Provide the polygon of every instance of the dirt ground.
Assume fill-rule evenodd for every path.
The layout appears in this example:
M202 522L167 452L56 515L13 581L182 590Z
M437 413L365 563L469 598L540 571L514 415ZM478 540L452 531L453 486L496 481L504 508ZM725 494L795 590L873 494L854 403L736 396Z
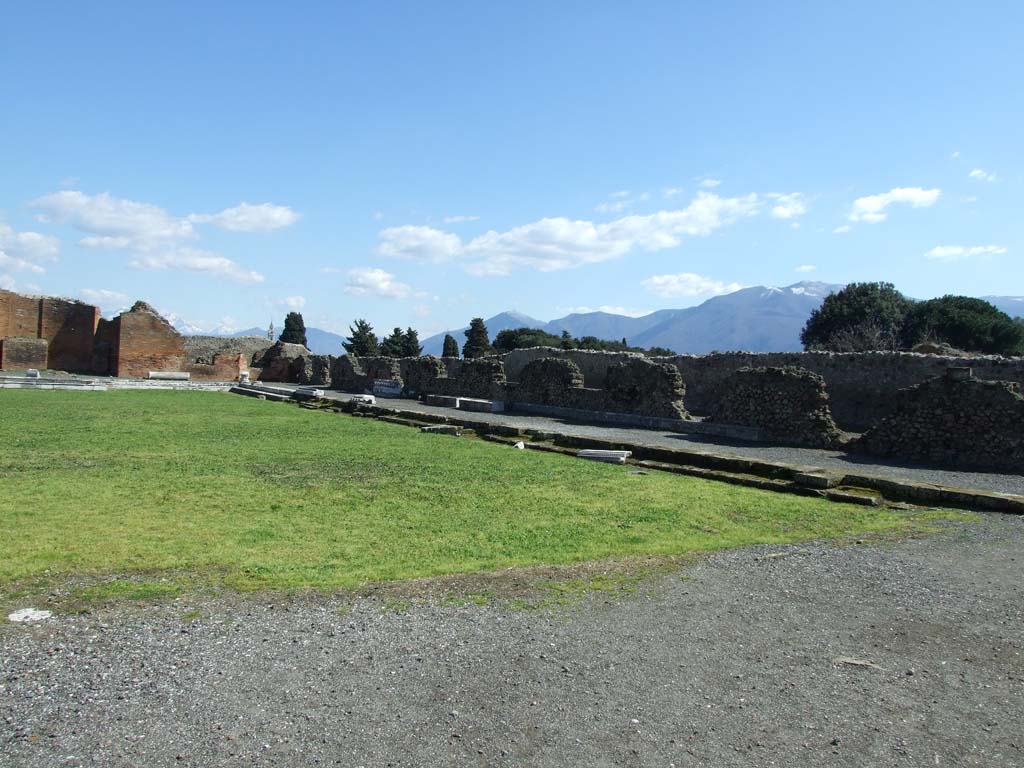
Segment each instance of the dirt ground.
M983 514L974 522L949 524L942 533L903 540L869 540L739 549L664 567L645 582L566 600L525 599L516 576L389 588L358 595L189 598L159 605L115 607L28 624L0 623L0 766L14 766L966 766L1024 766L1024 518Z

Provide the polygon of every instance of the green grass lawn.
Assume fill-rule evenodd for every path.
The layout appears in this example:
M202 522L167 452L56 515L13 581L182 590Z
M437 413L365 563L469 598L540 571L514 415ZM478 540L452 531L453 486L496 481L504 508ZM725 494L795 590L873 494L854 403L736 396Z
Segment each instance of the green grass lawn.
M354 587L364 583L537 564L560 564L631 555L672 555L762 542L780 543L857 533L902 530L915 524L915 518L902 513L755 490L671 474L630 475L628 469L469 439L423 434L405 427L218 393L152 391L36 392L0 391L0 584L10 589L33 580L169 572L240 588Z

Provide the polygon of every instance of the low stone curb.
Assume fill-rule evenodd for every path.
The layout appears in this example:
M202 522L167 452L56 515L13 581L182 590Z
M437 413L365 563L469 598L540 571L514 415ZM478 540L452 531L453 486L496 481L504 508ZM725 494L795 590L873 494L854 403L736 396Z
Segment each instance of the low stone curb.
M510 427L462 417L454 417L330 400L312 402L309 407L354 415L370 416L389 423L420 428L429 424L451 424L475 431L484 440L509 444L522 441L527 449L549 451L573 456L581 448L632 451L633 457L630 463L653 470L666 471L767 490L823 498L838 502L874 506L886 502L1004 512L1024 515L1024 496L851 474L824 471L817 467L756 460L724 454L648 446L619 441ZM541 443L529 438L541 433L551 443Z

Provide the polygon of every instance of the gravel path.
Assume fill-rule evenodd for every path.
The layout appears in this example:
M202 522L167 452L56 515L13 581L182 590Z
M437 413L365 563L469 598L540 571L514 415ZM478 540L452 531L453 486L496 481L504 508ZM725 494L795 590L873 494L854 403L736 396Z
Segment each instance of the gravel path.
M479 607L416 600L408 610L377 599L236 597L59 617L31 625L0 623L0 766L329 766L1024 766L1024 518L985 515L940 534L898 542L748 548L721 553L653 581L649 589L617 598L599 592L573 607L516 612L500 601ZM843 663L842 656L874 665Z
M741 456L745 458L829 468L849 473L959 487L1024 495L1024 478L1020 475L947 470L888 462L864 456L811 448L796 448L732 441L704 435L578 424L541 416L473 413L427 405L411 399L378 398L378 405L412 411L445 415L520 428L556 431L564 434L597 437L644 445ZM352 396L336 392L328 392L326 396L346 401Z

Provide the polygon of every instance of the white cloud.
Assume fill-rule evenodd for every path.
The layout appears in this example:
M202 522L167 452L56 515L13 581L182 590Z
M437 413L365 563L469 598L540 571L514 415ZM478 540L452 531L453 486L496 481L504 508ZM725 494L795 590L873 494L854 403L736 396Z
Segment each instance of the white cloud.
M975 168L969 172L968 177L977 180L989 182L994 182L996 179L996 174L987 172L979 168Z
M662 190L663 197L668 198L674 197L682 192L682 188L674 187L667 187Z
M406 226L382 230L377 253L382 256L413 259L430 262L460 260L468 272L477 275L506 275L518 268L530 268L543 272L557 271L618 258L634 250L653 252L677 246L684 236L705 236L738 219L756 214L763 204L756 194L724 199L712 193L700 192L687 207L676 210L665 210L646 215L631 215L600 224L585 220L573 220L562 217L546 218L502 232L491 230L465 243L456 235L425 226Z
M631 194L629 190L620 190L609 195L610 198L615 199L624 199L629 198Z
M722 182L721 180L713 178L704 178L699 182L701 187L707 189L712 189L719 186Z
M147 203L115 198L106 193L90 196L76 190L65 190L37 198L29 204L42 212L41 219L45 221L54 220L88 233L79 243L86 247L99 247L151 251L175 242L194 238L195 234L191 221L175 217L160 207Z
M153 204L117 198L105 193L90 196L78 190L64 190L35 199L29 205L40 211L39 219L66 224L86 234L78 241L82 247L127 250L136 256L128 265L142 269L178 269L222 277L241 283L258 283L264 280L263 276L219 254L181 245L198 239L193 223L211 223L228 231L266 232L293 223L299 216L289 208L266 203L256 205L244 203L216 214L194 214L178 217Z
M960 151L958 150L953 152L950 154L951 159L958 159L960 156Z
M621 212L633 204L633 200L629 200L627 199L601 203L595 206L595 211L603 213L612 213Z
M725 294L735 292L743 287L737 283L726 283L693 273L679 273L653 276L640 282L647 290L656 295L665 298L692 298Z
M262 274L245 268L230 259L214 252L188 248L184 248L163 253L149 255L141 254L128 265L138 269L152 269L156 270L175 269L220 277L243 284L261 283L265 280Z
M196 223L211 223L220 228L234 232L252 232L263 233L290 226L300 219L300 215L289 207L269 203L253 204L244 202L215 214L191 214L187 220Z
M449 260L455 257L461 248L461 239L456 235L444 232L428 226L406 225L382 230L379 234L381 242L377 248L377 253L384 257L404 258L437 263Z
M796 267L795 271L799 273L808 273L817 270L815 265L806 264Z
M345 293L358 296L373 296L402 299L407 297L413 292L409 285L396 281L394 275L379 268L362 267L350 270L348 274L348 281L344 289Z
M275 307L284 308L293 311L300 311L306 306L306 298L300 295L296 295L274 300L273 304Z
M930 207L938 200L941 194L941 189L924 189L919 187L905 188L894 188L887 192L858 198L853 203L848 217L850 221L858 222L879 223L887 218L886 208L894 203L909 204L915 208Z
M850 232L852 228L850 225L843 225L836 227L833 231L833 233L838 234L842 234Z
M105 314L116 313L127 308L130 303L130 299L126 294L116 291L105 289L96 289L84 288L79 291L79 296L85 301L101 308Z
M16 282L12 276L5 274L0 274L0 289L11 291L16 290Z
M774 201L769 213L773 218L785 220L790 220L795 219L803 215L807 212L808 208L806 201L800 193L771 193L766 196Z
M650 314L652 310L646 309L640 309L615 305L602 305L598 306L583 306L559 308L559 311L563 311L567 314L586 314L594 312L600 312L630 317L641 317Z
M59 252L59 241L53 237L30 231L18 232L4 222L0 222L0 268L32 272L38 274L44 273L46 269L38 262L47 262L55 260Z
M925 253L925 258L945 262L950 262L968 259L977 256L986 256L1004 254L1008 249L1002 246L990 245L986 246L938 246Z
M443 217L443 222L447 224L471 222L479 220L480 216L468 215L455 215L451 216Z

